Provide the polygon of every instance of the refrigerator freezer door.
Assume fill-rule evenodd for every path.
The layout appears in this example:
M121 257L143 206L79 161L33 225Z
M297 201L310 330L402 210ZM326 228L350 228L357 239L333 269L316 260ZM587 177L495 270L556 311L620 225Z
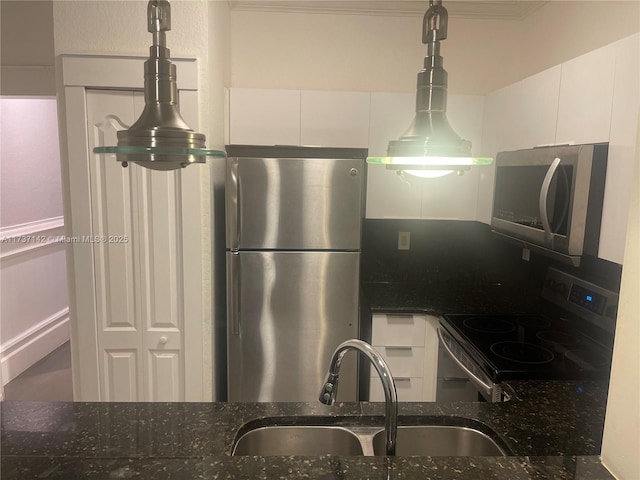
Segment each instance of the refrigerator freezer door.
M234 250L360 250L360 245L364 176L364 159L228 158L226 184L227 249Z
M237 295L229 295L229 300L238 303L228 307L228 400L253 402L270 401L293 401L316 402L326 374L332 353L341 342L358 336L358 282L360 254L356 252L227 252L228 289L239 288ZM340 375L339 401L355 401L357 389L357 359L355 354L349 353L344 360Z

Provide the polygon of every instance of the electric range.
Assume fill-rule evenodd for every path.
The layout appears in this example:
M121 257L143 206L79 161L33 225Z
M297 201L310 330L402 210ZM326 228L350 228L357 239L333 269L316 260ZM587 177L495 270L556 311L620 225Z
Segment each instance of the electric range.
M610 370L618 296L613 292L550 267L547 272L543 288L540 313L527 315L445 314L440 324L439 333L442 346L475 385L486 400L501 401L505 399L500 383L512 379L576 380L591 379L608 379Z

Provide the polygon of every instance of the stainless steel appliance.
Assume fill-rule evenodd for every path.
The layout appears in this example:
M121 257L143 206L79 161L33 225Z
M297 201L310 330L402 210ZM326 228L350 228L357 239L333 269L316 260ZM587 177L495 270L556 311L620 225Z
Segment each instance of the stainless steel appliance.
M444 315L439 328L441 346L460 368L485 400L495 402L507 399L501 383L506 380L521 379L565 379L570 380L605 379L609 376L618 297L615 293L555 269L549 267L544 283L540 313L531 315L494 315L452 314Z
M572 145L545 147L501 153L497 154L493 210L491 225L497 235L528 248L578 267L582 255L597 256L605 181L608 144L598 144Z
M318 387L323 382L326 368L337 345L359 335L359 284L360 252L366 149L347 149L300 147L272 147L227 145L226 202L228 401L317 401ZM357 358L347 358L341 370L342 384L339 401L357 400Z

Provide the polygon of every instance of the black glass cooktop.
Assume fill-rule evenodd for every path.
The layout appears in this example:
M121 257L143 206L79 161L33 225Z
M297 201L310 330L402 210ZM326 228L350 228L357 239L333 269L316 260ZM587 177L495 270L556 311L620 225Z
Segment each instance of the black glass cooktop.
M514 315L481 315L449 314L444 316L445 321L441 324L461 345L479 366L496 383L509 379L571 379L608 378L612 353L610 349L579 332L566 320L549 318L539 315L518 316Z

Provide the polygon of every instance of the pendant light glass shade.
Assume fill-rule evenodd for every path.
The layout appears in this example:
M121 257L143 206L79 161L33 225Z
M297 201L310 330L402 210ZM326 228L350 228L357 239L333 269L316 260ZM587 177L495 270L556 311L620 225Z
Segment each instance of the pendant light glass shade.
M170 60L170 52L166 45L165 32L171 30L171 15L169 2L165 0L150 0L147 9L148 30L153 36L153 43L150 49L150 55L144 65L144 87L145 107L139 119L128 129L117 132L118 143L117 147L95 147L93 153L106 154L116 154L116 158L126 167L131 162L156 170L172 170L184 167L193 163L204 163L207 156L226 157L225 152L205 149L205 135L195 132L188 126L179 113L175 65Z
M369 157L366 161L370 164L383 164L392 169L408 171L425 170L441 170L460 173L470 169L472 165L487 165L492 163L492 158L473 158L471 152L471 142L461 138L450 125L446 115L447 99L447 73L443 67L443 60L440 54L440 41L447 38L448 13L440 0L430 0L428 9L423 20L423 32L422 43L426 44L428 49L424 62L424 69L419 72L417 81L416 110L415 118L406 132L397 140L389 141L386 157Z

